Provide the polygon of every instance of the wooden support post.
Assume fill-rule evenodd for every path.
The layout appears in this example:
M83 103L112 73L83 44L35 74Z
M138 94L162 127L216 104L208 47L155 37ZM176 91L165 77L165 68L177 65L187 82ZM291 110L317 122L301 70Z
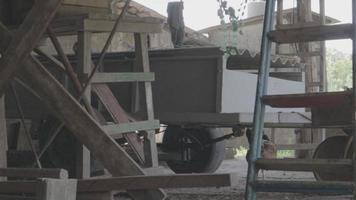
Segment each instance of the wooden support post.
M2 96L5 88L8 84L12 77L15 76L15 72L19 69L23 61L29 56L31 52L38 43L42 37L43 33L50 22L55 15L57 10L60 6L61 0L37 0L35 4L31 10L21 26L15 33L13 40L8 40L9 44L5 52L3 52L2 57L0 61L0 96Z
M326 43L325 41L321 41L320 44L320 49L321 53L320 60L320 81L321 85L320 88L320 92L326 92L328 89L327 82L327 78L326 59ZM320 14L320 25L324 25L326 24L325 5L325 0L319 0Z
M146 73L150 72L150 67L148 51L148 34L144 33L135 33L134 38L135 36L135 43L136 63L138 67ZM150 130L146 131L144 144L145 156L145 165L148 167L158 167L158 159L157 146L155 138L155 131ZM145 97L146 107L147 119L150 121L154 120L154 110L153 103L152 86L151 82L144 82L145 87L145 91L146 99Z
M284 8L283 0L277 0L277 14L276 27L279 28L282 24L283 26L283 6ZM280 48L281 48L280 44L276 44L276 54L280 54Z
M37 200L76 200L77 186L77 181L72 179L63 180L59 179L42 179L38 185L36 197L37 197Z
M5 97L0 97L0 168L6 168L7 166L7 152L8 148L7 135L6 123L5 110L5 100L4 102ZM4 180L7 178L1 177L0 176L0 181Z
M91 37L92 37L90 32L78 32L78 58L79 62L78 66L79 70L79 76L82 82L86 82L91 71L92 60L91 57ZM86 178L90 177L91 170L90 165L90 151L86 147L79 143L76 150L77 158L76 172L77 178ZM89 85L86 90L84 95L83 95L89 105L91 104L91 86Z
M306 63L306 70L305 74L306 88L305 86L306 93L310 93L315 92L315 88L310 86L309 83L313 82L314 71L313 68L317 67L313 65L313 62L311 58L308 54L311 50L311 45L308 43L299 43L299 49L302 54L301 58L303 63ZM311 4L311 0L301 0L297 2L298 19L298 23L304 23L311 22L312 20ZM299 136L299 140L296 142L303 143L313 143L313 133L317 130L313 129L303 129L300 134ZM300 158L310 158L312 153L312 152L307 150L301 150L303 151L298 151L297 156Z

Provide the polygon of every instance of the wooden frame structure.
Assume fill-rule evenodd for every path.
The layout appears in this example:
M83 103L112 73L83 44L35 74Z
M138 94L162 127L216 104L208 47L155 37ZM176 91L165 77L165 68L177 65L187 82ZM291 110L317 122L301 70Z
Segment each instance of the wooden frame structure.
M14 37L5 26L1 26L0 35L1 51L3 56L0 69L2 78L0 85L0 91L4 91L4 87L11 79L15 74L16 69L22 68L16 75L24 82L33 89L36 94L41 97L47 107L48 106L54 115L64 122L65 126L74 133L79 141L85 145L96 158L100 160L108 171L114 176L129 175L144 175L145 173L125 151L109 136L105 132L101 127L61 85L47 71L38 60L33 57L29 57L30 53L37 44L60 5L60 0L44 1L37 1L25 20ZM87 30L79 29L82 48L80 50L83 56L82 62L83 70L87 70L91 65L90 57L91 53L87 47L89 38ZM128 192L136 199L162 199L166 197L163 191L156 189L156 190ZM82 162L88 164L88 153L84 151ZM141 52L143 63L147 66L147 57L144 52ZM83 166L82 175L87 175L88 165ZM144 45L141 50L147 52ZM130 31L135 32L131 30L136 26L133 24ZM149 70L146 66L145 71ZM99 22L102 25L106 23ZM74 30L78 30L76 26ZM9 45L8 41L12 41ZM26 71L30 73L26 75ZM98 31L97 29L92 31Z
M158 187L182 187L229 186L233 184L235 177L229 174L211 175L146 176L150 174L142 169L114 139L111 135L124 135L138 155L142 157L144 167L157 167L158 163L154 129L159 129L159 121L154 119L151 82L154 78L149 65L147 34L161 31L161 22L154 19L133 19L127 18L119 24L117 31L134 33L135 42L137 71L132 73L117 73L113 74L97 73L93 82L82 88L82 84L86 82L94 64L91 58L91 37L93 33L111 31L116 19L111 16L83 15L78 17L66 17L57 19L49 25L63 0L37 0L21 26L14 34L4 25L0 23L0 52L2 56L0 63L0 94L2 95L6 85L14 78L24 84L33 93L42 100L44 106L48 108L54 116L60 120L63 124L80 142L77 153L80 157L77 163L77 170L78 178L86 178L90 176L90 154L100 161L104 166L115 178L95 180L96 184L115 183L131 183L105 189L126 189L131 197L137 200L158 200L166 198L166 193ZM66 179L67 174L61 170L31 169L0 169L0 173L9 176L18 176L30 178L47 178L31 181L8 181L0 183L0 193L35 193L38 200L75 199L77 181ZM144 82L146 121L130 123L134 120L126 114L117 101L113 99L109 89L104 83L108 82ZM30 54L44 34L46 29L63 63L48 56L67 73L83 96L84 107L58 82L36 57ZM78 45L79 73L77 78L73 69L56 37L58 35L74 35L78 35ZM97 92L96 94L113 117L115 125L103 126L97 121L90 108L91 91ZM6 167L6 142L0 144L0 167ZM90 180L81 180L81 188L85 192L96 192L95 190L85 187ZM144 143L135 142L137 132L144 132ZM5 122L3 105L0 103L0 124ZM3 127L0 131L0 137L6 138L6 131ZM63 179L47 179L59 177ZM141 98L137 95L134 99ZM12 197L3 197L9 199Z

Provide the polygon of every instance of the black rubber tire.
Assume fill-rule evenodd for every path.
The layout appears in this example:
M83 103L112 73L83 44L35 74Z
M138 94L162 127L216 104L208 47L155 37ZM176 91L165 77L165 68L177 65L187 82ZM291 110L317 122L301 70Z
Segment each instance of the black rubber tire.
M167 161L167 165L176 173L211 173L216 171L221 164L224 159L225 155L225 140L215 143L209 144L209 140L223 136L223 132L221 130L213 128L187 129L182 128L178 126L168 126L165 132L163 139L163 145L166 151L173 152L179 152L183 149L180 143L179 144L180 139L188 134L190 137L194 137L196 148L192 151L191 156L191 160L187 161Z
M335 136L328 138L318 145L314 153L313 158L316 159L331 159L329 160L338 159L352 159L352 153L351 148L348 150L346 158L344 158L345 150L348 142L350 138L349 136ZM315 178L319 181L352 181L352 172L344 169L333 168L335 169L323 169L315 170L314 173Z

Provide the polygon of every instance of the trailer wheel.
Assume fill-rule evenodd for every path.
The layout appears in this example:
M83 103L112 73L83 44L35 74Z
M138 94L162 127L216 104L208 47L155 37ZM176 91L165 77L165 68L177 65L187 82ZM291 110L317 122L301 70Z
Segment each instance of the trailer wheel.
M349 136L334 136L327 139L320 144L319 144L314 153L313 158L316 159L329 159L331 160L336 159L352 159L352 148L348 147L348 142L350 138ZM352 181L352 171L345 169L341 169L336 168L332 169L319 169L314 171L314 175L317 180L322 181ZM345 152L347 147L349 149Z
M178 126L168 126L166 130L163 138L163 142L164 150L168 152L179 152L182 159L176 160L167 161L167 165L176 173L208 173L215 172L222 162L225 156L225 141L221 141L216 143L211 143L211 139L217 138L223 136L223 134L221 130L211 128L191 129L185 129Z

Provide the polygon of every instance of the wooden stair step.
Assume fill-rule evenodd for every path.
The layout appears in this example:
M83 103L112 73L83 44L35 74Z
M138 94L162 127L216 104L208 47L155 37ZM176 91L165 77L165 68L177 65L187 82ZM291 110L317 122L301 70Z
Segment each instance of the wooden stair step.
M331 195L349 195L353 194L353 190L354 186L351 182L327 182L321 181L317 182L309 181L255 181L254 183L250 183L255 190L259 192L266 192L289 193L309 193Z
M255 163L257 168L266 170L285 171L312 171L316 170L325 169L346 170L351 172L352 170L352 160L348 159L337 159L339 160L333 159L279 159L258 159Z
M276 30L269 32L268 36L273 42L280 43L295 43L302 42L323 41L327 40L346 39L351 38L353 34L353 24L340 24L338 25L328 25L308 27L300 27L280 30Z
M310 107L308 108L319 107L334 107L338 105L345 104L351 104L351 92L326 92L324 93L319 93L299 94L277 95L267 95L262 98L263 102L267 105L277 108L305 108Z

